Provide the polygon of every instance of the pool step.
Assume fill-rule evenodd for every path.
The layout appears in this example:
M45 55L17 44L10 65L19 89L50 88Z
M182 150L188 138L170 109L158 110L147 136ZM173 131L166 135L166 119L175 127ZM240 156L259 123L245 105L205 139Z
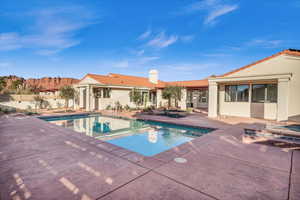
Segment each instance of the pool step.
M248 129L244 129L245 136L247 136L256 140L262 139L262 140L266 139L267 140L271 140L281 142L299 144L300 146L300 135L298 134L295 135L295 133L290 133L280 130L281 131L276 130L272 130L266 129L262 130ZM292 132L294 131L289 131Z
M267 132L277 135L291 136L292 137L300 138L300 132L290 130L283 128L279 128L273 127L275 128L271 127L268 127L264 130Z

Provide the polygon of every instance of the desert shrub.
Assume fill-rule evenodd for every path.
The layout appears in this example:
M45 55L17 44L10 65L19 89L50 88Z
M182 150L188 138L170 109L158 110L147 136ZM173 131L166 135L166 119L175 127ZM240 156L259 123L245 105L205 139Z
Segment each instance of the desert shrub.
M116 103L115 101L115 109L118 111L122 111L123 107L118 100Z
M124 110L129 111L130 109L129 105L126 104L124 107Z
M107 105L106 108L106 110L111 110L112 108L112 106L111 105Z

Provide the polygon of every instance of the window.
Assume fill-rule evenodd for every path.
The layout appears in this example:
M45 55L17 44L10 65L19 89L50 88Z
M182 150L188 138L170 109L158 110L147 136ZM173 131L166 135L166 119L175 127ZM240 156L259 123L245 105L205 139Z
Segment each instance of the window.
M149 98L148 96L148 92L142 92L142 102L145 103L146 103Z
M93 91L95 98L101 98L101 88L93 88Z
M269 102L273 102L276 103L277 101L277 84L254 84L252 87L252 102L261 103Z
M187 103L187 107L193 107L193 91L192 90L188 90L187 93L187 101L186 99Z
M109 88L103 88L103 98L110 98L111 94L110 96L111 89Z
M249 98L249 85L226 85L225 88L225 101L228 102L248 102Z
M149 95L149 101L154 104L156 104L156 92L150 92Z
M201 92L200 90L199 97L199 103L207 103L207 98L208 94L207 90L202 90Z

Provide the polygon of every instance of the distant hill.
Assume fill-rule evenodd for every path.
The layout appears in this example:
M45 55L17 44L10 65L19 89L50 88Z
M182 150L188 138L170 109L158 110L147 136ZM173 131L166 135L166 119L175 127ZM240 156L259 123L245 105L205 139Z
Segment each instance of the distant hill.
M6 83L6 87L4 88L10 88L13 82L19 80L22 82L22 87L25 88L45 89L58 89L62 87L62 86L71 85L76 83L80 80L72 78L52 77L47 77L35 79L33 78L28 79L24 79L24 78L12 75L9 76L4 76L4 79Z

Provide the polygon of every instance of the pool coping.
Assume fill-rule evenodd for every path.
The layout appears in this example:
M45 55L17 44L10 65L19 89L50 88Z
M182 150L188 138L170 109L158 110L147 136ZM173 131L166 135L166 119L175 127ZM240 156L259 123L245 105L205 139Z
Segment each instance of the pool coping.
M209 129L213 130L211 132L218 130L220 128L216 128L203 126L189 125L181 123L170 122L158 120L152 119L144 119L136 117L137 118L130 118L122 116L109 115L100 113L101 112L93 112L89 113L80 113L74 114L56 115L39 116L41 115L32 116L40 119L49 118L61 117L74 116L89 115L98 114L105 117L109 117L117 119L132 120L150 121L163 123L168 124L177 125L187 127L198 128Z

